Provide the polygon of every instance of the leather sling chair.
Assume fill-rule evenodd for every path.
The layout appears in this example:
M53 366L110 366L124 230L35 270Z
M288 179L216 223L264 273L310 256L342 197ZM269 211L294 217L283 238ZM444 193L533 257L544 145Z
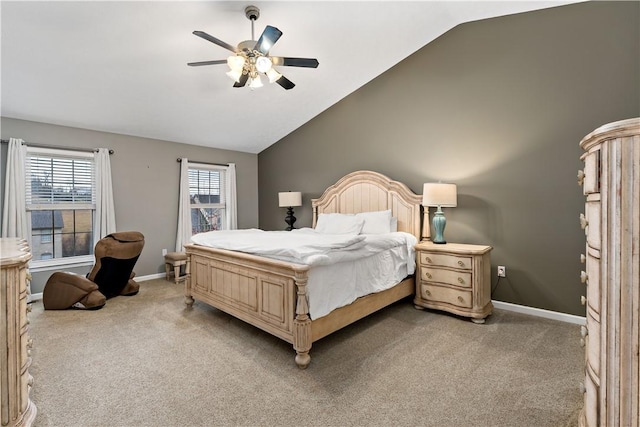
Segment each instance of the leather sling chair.
M56 272L52 274L45 285L43 293L44 309L57 310L73 308L86 309L98 309L104 306L107 299L120 295L130 296L139 293L139 284L133 280L135 275L133 269L144 247L144 236L139 232L131 231L113 233L99 240L95 247L94 253L96 262L89 274L85 277L71 272Z

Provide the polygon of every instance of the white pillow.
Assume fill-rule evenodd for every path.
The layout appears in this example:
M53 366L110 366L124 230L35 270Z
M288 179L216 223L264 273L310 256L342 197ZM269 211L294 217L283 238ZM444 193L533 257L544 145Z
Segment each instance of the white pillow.
M360 234L364 224L364 220L353 215L347 214L332 213L328 214L319 214L316 226L316 231L325 234L353 234L355 235Z
M361 234L385 234L391 232L391 210L384 210L386 211L365 212L356 214L356 217L364 219L364 225L361 231Z
M396 217L392 217L391 220L391 227L390 225L391 232L397 232L398 228L398 220Z

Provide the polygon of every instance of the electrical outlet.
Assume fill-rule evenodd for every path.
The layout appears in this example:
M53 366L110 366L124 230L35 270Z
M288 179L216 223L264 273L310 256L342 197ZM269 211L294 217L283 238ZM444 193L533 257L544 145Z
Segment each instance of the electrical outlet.
M500 277L506 277L506 267L504 266L498 266L497 269L497 276Z
M167 249L162 249L162 256L166 256L167 252Z

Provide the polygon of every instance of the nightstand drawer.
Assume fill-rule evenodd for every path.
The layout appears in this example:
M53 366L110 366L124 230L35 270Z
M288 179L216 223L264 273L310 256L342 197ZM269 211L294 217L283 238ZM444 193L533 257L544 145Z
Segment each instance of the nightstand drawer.
M450 304L455 306L468 308L472 308L472 296L471 291L454 290L454 289L431 285L422 283L420 286L420 297L427 301L442 302Z
M421 280L431 282L435 282L449 284L462 287L472 287L472 276L471 272L467 272L424 267L420 269L421 275Z
M420 252L420 264L424 266L441 266L468 270L472 270L472 258L452 255L448 254L437 254Z

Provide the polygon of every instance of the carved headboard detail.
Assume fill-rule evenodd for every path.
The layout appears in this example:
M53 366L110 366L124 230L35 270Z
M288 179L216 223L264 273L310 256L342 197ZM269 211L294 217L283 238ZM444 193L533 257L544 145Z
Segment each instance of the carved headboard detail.
M421 237L421 207L422 195L417 195L404 184L393 180L382 174L371 171L357 171L346 175L325 190L321 197L312 200L313 218L313 228L317 222L318 215L322 213L338 213L353 214L363 212L370 212L391 209L392 216L398 219L398 230L413 234L419 241Z

